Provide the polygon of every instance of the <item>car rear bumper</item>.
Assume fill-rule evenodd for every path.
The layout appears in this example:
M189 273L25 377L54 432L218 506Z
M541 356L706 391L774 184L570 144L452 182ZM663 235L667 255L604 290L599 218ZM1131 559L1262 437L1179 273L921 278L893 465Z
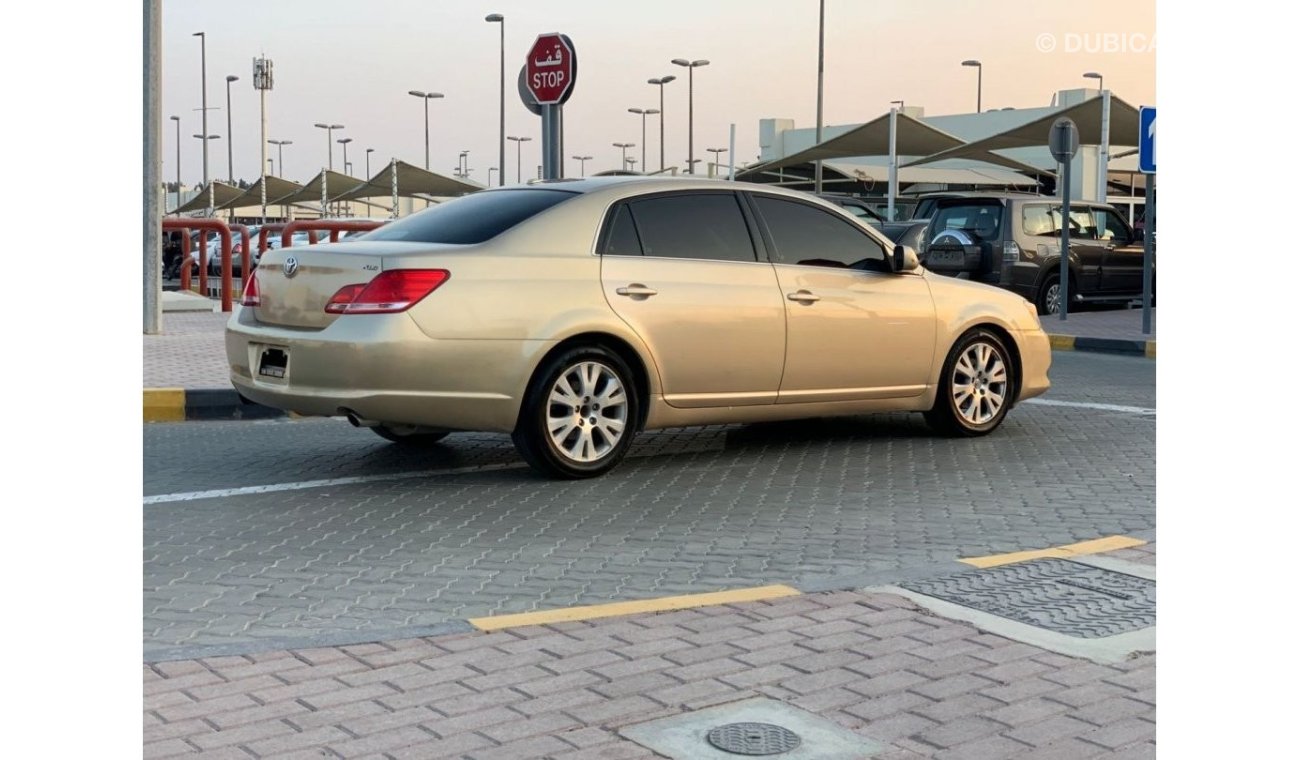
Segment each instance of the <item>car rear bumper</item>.
M519 406L532 368L554 342L535 340L437 340L427 337L407 314L341 316L323 330L311 330L272 326L256 322L253 309L237 307L227 326L225 341L231 380L236 390L250 400L274 408L310 416L336 416L352 413L364 420L462 430L509 432L515 427ZM257 370L267 348L281 349L288 357L283 378L264 376Z

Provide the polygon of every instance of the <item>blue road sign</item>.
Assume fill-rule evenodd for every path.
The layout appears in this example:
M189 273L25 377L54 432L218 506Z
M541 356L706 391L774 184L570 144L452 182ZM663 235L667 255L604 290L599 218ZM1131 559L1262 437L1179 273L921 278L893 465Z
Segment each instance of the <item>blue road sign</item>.
M1157 109L1153 107L1141 107L1139 117L1139 133L1138 137L1139 157L1139 169L1141 173L1152 174L1156 173L1156 119Z

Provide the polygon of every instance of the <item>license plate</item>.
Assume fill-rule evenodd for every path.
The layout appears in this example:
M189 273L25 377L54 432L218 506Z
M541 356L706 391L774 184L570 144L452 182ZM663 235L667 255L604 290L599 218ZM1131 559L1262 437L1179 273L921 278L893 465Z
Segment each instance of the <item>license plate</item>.
M258 364L258 376L281 380L286 378L288 362L288 349L268 348L262 349Z
M946 250L936 251L932 250L927 254L926 261L927 265L932 266L938 265L945 266L964 266L965 262L965 255L964 251L958 251Z

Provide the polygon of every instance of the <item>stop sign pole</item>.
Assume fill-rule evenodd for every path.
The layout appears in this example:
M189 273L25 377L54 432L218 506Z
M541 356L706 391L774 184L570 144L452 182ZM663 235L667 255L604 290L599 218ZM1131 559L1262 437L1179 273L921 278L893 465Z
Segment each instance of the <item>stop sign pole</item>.
M1068 268L1069 256L1070 200L1071 163L1078 149L1079 141L1077 127L1071 119L1063 117L1057 119L1050 128L1048 146L1052 155L1062 167L1060 182L1062 190L1061 254L1058 290L1059 320L1066 321L1068 312L1069 286L1069 272Z
M523 70L523 86L520 93L526 107L540 109L542 124L543 179L563 179L563 122L562 107L572 94L577 70L576 53L572 42L567 35L556 33L540 34L528 52Z

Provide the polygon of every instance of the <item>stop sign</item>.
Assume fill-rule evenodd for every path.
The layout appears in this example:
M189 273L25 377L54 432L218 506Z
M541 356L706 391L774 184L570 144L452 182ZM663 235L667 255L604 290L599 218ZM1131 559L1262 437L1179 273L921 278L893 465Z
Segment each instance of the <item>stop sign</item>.
M576 74L576 56L571 40L564 34L550 33L538 36L527 55L525 84L540 105L554 105L563 104L571 93Z

